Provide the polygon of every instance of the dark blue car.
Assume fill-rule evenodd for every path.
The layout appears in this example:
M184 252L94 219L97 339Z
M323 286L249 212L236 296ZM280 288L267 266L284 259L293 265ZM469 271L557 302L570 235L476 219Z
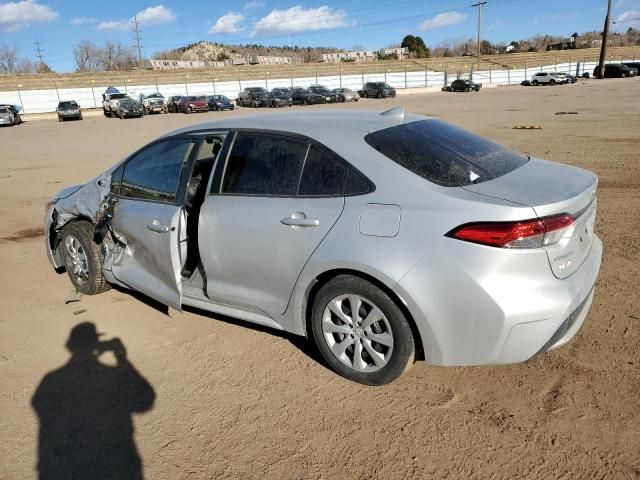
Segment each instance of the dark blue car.
M207 98L209 110L216 110L214 111L223 110L234 110L234 105L226 96L222 95L208 95Z

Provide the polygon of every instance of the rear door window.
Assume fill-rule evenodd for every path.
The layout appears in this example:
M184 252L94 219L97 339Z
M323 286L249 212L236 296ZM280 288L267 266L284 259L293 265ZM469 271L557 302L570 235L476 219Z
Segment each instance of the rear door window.
M233 145L226 167L221 193L226 194L288 196L296 196L299 182L308 146L306 141L291 137L269 134L239 132L236 136Z
M458 187L486 181L499 177L521 166L528 161L528 157L472 133L439 120L430 119L407 123L373 132L365 136L366 143L391 160L426 180L445 187Z
M348 170L346 166L333 155L313 144L309 150L305 163L298 194L302 196L328 196L343 195Z

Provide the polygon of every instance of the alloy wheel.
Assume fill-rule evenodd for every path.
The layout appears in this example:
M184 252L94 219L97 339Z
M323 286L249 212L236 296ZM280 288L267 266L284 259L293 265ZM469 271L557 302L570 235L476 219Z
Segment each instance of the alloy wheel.
M393 353L394 337L389 322L381 309L368 299L356 294L336 296L328 303L323 312L321 325L324 339L331 352L340 362L358 372L374 372L384 367L389 361Z
M65 248L70 263L71 273L76 279L79 284L85 284L89 279L89 268L87 256L84 248L78 239L72 235L68 235L65 239Z

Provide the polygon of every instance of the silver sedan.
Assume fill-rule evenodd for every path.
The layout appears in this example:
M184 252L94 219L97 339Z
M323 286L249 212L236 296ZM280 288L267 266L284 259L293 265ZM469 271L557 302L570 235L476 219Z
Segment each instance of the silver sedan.
M232 118L176 130L144 146L87 184L65 188L46 207L46 250L53 267L66 270L78 291L97 295L113 284L136 290L178 310L187 305L312 338L328 364L341 375L363 384L378 385L397 379L417 358L438 366L519 363L569 342L584 321L591 304L603 246L594 233L597 177L588 171L522 155L445 122L393 109L385 112L335 111L294 112Z

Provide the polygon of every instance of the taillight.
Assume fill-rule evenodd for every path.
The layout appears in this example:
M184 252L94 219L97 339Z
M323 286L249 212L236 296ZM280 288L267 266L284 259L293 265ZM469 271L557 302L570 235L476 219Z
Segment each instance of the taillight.
M569 213L540 218L513 222L481 222L466 224L452 230L446 236L474 243L503 248L533 248L550 245L558 242L563 237L565 230L573 223L574 219Z

